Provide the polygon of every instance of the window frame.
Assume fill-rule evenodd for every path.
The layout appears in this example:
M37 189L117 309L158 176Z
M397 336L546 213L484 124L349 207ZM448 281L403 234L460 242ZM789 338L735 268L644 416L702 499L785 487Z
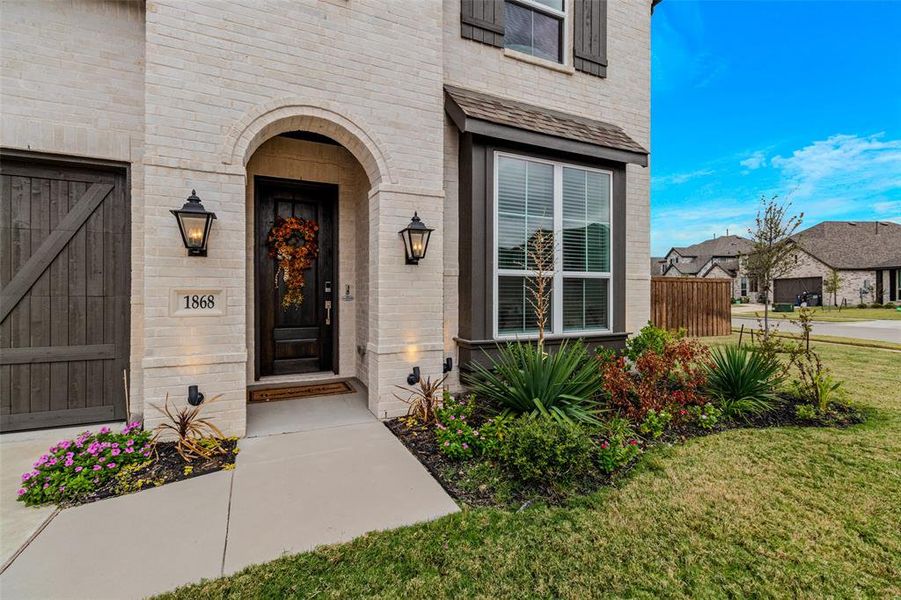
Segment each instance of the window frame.
M571 0L563 0L563 10L558 10L534 0L504 0L504 8L506 12L506 3L513 3L533 11L537 11L560 21L561 29L558 52L559 58L555 61L507 47L505 39L503 50L528 57L535 60L566 66L571 66L572 50L570 46L570 15L572 11L568 10Z
M553 200L554 265L552 279L552 308L549 331L544 332L549 336L578 338L587 335L612 333L614 316L613 309L615 263L614 224L615 220L613 196L614 190L614 170L592 167L576 163L542 158L500 150L492 150L492 225L493 231L491 255L492 259L491 272L492 296L491 317L492 339L501 341L538 340L538 333L499 333L499 278L503 276L522 277L534 277L536 272L529 269L500 269L499 264L499 158L506 158L546 164L553 166ZM585 271L564 271L563 266L563 168L570 168L608 175L608 201L608 271L603 272ZM583 279L607 279L607 327L563 331L563 282L564 278Z

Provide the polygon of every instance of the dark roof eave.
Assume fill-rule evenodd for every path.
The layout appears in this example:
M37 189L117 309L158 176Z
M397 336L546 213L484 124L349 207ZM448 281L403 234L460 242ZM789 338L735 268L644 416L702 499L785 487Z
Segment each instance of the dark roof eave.
M521 128L467 115L454 99L447 89L445 95L445 109L450 118L461 132L547 148L553 150L618 162L636 164L644 167L648 167L648 153L610 147Z

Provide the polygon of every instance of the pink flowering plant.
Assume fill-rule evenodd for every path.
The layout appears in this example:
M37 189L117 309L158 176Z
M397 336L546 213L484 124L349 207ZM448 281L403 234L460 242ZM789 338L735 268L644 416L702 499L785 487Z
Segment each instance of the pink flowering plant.
M464 460L473 457L479 448L482 435L480 431L469 423L474 407L474 402L471 397L464 400L454 398L450 393L445 393L442 405L436 411L436 439L440 451L450 458L457 460Z
M151 432L144 431L140 422L126 424L121 433L114 433L107 427L102 427L97 433L85 432L71 440L62 440L53 446L33 464L34 469L21 475L21 486L18 491L18 500L30 506L52 502L59 503L75 501L91 494L115 476L125 466L149 461L155 450Z
M596 446L596 462L599 469L604 473L610 475L635 460L641 452L641 446L629 422L625 419L614 417L602 426L598 435L595 440Z

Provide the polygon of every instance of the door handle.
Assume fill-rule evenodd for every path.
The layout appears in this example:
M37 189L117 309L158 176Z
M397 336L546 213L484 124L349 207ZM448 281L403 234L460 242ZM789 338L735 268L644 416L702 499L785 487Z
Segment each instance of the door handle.
M332 302L331 300L325 300L326 318L325 324L330 326L331 322L331 318Z

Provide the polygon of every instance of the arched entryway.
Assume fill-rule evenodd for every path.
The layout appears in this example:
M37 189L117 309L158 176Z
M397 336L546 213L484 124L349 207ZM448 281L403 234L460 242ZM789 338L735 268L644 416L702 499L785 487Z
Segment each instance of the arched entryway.
M349 378L365 389L368 385L369 368L366 350L369 341L370 203L381 182L390 178L384 152L354 123L326 109L296 105L261 111L240 134L229 136L234 144L225 153L223 161L242 161L246 172L246 260L247 386L305 384ZM280 218L295 216L318 228L316 239L317 257L304 273L303 303L286 307L281 304L286 291L282 278L276 279L277 261L269 255L268 236Z

